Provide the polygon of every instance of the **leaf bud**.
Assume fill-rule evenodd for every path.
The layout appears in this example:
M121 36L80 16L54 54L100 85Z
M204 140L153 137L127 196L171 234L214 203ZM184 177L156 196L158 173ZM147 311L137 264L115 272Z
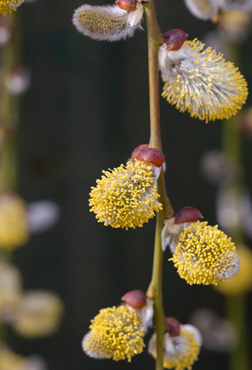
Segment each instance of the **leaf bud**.
M114 2L119 6L119 8L124 10L128 12L134 11L136 8L136 2L133 0L118 0Z
M141 151L144 149L148 148L150 146L147 144L142 144L138 146L137 146L132 153L131 157L131 161L134 162L137 156L140 152Z
M121 299L122 301L126 303L134 309L141 309L147 305L147 302L145 293L140 290L134 290L125 294Z
M180 335L180 324L178 320L174 318L170 317L169 317L165 319L166 324L165 325L165 331L168 332L170 337L176 337Z
M166 43L167 47L166 50L171 51L175 51L180 49L184 43L188 36L183 30L177 29L173 29L166 32L162 35L163 43L161 44Z
M165 160L165 158L164 154L160 150L152 148L147 148L142 150L141 150L136 157L137 160L142 161L148 161L156 167L161 167Z
M200 211L193 207L182 207L184 208L180 209L178 213L176 214L174 224L178 224L177 225L189 222L194 222L199 221L204 218Z

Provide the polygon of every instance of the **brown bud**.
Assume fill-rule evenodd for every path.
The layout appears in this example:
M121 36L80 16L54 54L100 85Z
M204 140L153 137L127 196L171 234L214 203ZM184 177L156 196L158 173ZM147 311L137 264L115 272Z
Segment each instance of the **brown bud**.
M241 113L238 117L239 117L238 121L239 129L241 133L248 136L252 135L252 108L250 108L246 111Z
M165 327L165 331L168 332L170 337L176 337L180 335L180 324L178 320L174 318L169 317L165 319L166 323Z
M180 49L187 38L189 36L185 32L179 29L174 29L166 32L162 35L163 40L164 41L162 42L167 44L167 49L165 50L171 51L175 51Z
M144 144L137 146L133 152L132 153L131 158L132 162L134 162L136 158L140 151L149 147L149 145L147 144Z
M140 309L146 306L147 304L146 296L145 293L140 290L134 290L125 294L121 299L122 301L126 303L134 309Z
M5 134L7 138L16 138L17 135L19 131L18 123L15 121L11 122L10 122L8 126L7 126L5 130Z
M114 2L120 7L118 8L120 8L126 11L130 12L136 9L136 2L132 0L118 0Z
M178 213L176 214L174 224L180 224L188 222L195 222L200 220L204 218L200 211L193 207L182 207L184 208L180 209Z
M162 165L165 160L165 158L164 154L160 150L152 148L147 148L142 150L141 150L137 156L136 159L140 161L148 161L154 165L154 166L159 167Z

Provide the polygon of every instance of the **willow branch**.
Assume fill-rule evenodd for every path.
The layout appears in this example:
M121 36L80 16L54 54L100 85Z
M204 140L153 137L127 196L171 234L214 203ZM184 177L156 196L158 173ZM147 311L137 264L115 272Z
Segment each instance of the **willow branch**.
M161 244L161 234L164 222L164 218L171 218L174 214L171 204L166 192L163 169L158 181L158 191L160 195L160 201L163 205L163 211L161 211L157 214L154 252L152 278L146 295L154 300L155 314L157 345L157 349L156 370L163 370L163 344L165 328L165 317L163 308L162 287L163 255ZM161 32L156 19L156 16L154 0L150 0L145 6L148 41L148 56L149 78L149 91L150 113L150 138L149 147L162 150L160 123L159 90L158 50L160 45L161 37Z

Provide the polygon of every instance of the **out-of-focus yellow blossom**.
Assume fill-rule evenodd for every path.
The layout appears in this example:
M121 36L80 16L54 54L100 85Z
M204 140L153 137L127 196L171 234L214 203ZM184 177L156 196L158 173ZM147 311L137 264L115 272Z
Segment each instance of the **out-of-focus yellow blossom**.
M217 225L213 227L208 225L207 222L200 222L198 221L183 229L179 235L179 240L172 258L169 260L173 261L180 277L186 280L190 285L195 284L202 284L207 285L211 284L216 285L221 281L229 279L239 271L240 264L239 259L233 242L223 232L219 230Z
M26 219L26 209L25 202L21 198L16 195L12 193L4 193L0 195L0 249L13 249L21 246L28 241L28 229Z
M42 291L30 291L32 292L25 293L20 302L16 316L13 323L13 327L15 331L19 334L24 337L30 338L37 337L42 337L53 333L58 330L59 324L63 311L63 305L61 299L55 294L50 292Z
M97 186L92 188L89 202L91 207L90 211L95 213L99 223L103 222L105 226L109 225L115 228L131 228L140 227L151 218L155 215L155 213L162 209L162 204L157 201L159 196L154 185L154 172L152 166L142 161L137 160L133 163L128 161L126 166L122 165L109 171L103 171L104 175L101 180L97 180Z
M252 251L246 246L241 245L237 247L237 253L240 259L240 268L237 274L228 280L220 283L216 288L216 290L223 294L228 295L244 294L248 292L252 289Z
M0 14L3 14L5 16L8 12L8 10L11 14L11 11L16 11L16 8L20 6L25 0L0 0Z
M222 28L224 29L224 35L226 35L232 40L239 42L244 41L248 33L249 28L251 23L251 12L243 11L229 10L227 11L222 13L220 20Z
M22 279L20 274L18 270L13 266L5 262L0 260L0 312L7 315L17 308L21 295L22 283Z
M19 355L18 355L11 351L6 349L0 349L0 369L3 370L25 370L27 367L28 363L26 362L25 358Z
M188 111L192 117L198 118L207 122L216 120L227 119L238 112L246 101L248 93L247 84L244 78L238 70L232 63L225 60L222 54L218 54L210 47L204 50L204 44L195 38L193 41L185 41L182 47L178 50L167 51L165 42L159 49L159 67L161 71L163 80L165 83L162 95L170 103L182 112Z
M169 333L165 333L164 338L164 352L163 367L165 368L178 370L191 369L194 362L197 361L200 349L201 339L199 332L196 328L191 325L180 325L180 335L175 337L170 337ZM149 342L148 351L156 360L157 355L156 348L156 334L154 334Z
M90 330L85 336L82 343L83 349L88 356L95 358L111 358L116 361L127 359L130 362L133 356L142 352L145 345L143 339L145 332L140 314L135 310L129 310L126 306L122 305L121 306L109 308L101 309L98 315L91 321Z

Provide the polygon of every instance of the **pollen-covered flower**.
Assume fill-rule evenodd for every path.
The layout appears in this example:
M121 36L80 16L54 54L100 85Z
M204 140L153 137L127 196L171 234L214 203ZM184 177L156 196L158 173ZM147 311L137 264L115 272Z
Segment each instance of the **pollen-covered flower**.
M187 7L194 16L201 19L206 20L210 19L218 12L219 6L219 0L185 0L185 3Z
M210 47L204 50L204 44L196 39L192 41L185 41L182 47L178 50L167 50L167 45L165 42L159 49L159 67L161 71L163 80L165 83L162 95L169 102L182 112L188 111L192 117L200 118L200 120L213 121L217 119L227 119L238 112L245 102L248 94L247 83L244 78L235 66L230 62L225 61L222 54L218 54Z
M25 0L0 0L0 14L3 14L5 16L8 12L8 10L11 14L11 11L16 11L16 8L20 6L24 1Z
M128 161L126 166L122 165L109 171L103 171L104 175L101 180L97 180L97 186L91 188L90 198L89 202L91 207L90 211L94 212L99 222L103 222L105 226L109 225L115 228L131 228L140 227L151 218L155 215L155 213L162 209L162 204L157 201L159 196L156 189L153 167L145 162L136 160L134 163Z
M193 222L200 221L203 217L200 211L193 207L187 207L189 206L181 208L178 212L174 217L164 220L164 224L161 235L162 249L164 252L169 244L171 252L174 253L179 240L180 233L184 228L189 226Z
M134 10L128 11L121 9L118 5L106 6L99 6L83 5L76 9L73 16L73 23L79 32L96 40L102 40L115 41L133 36L134 32L137 28L141 28L141 21L143 14L143 4L137 3Z
M220 282L229 279L239 271L240 263L234 244L226 234L219 230L217 225L213 227L208 225L207 222L200 222L198 221L183 229L180 233L178 243L172 258L169 260L173 261L180 277L186 280L190 285L195 284L202 284L207 285L211 284L216 285Z
M82 344L84 352L89 356L95 358L111 358L116 361L127 359L130 362L133 356L142 352L145 345L143 339L145 331L143 327L143 323L140 314L135 310L129 310L126 306L122 305L121 306L109 308L101 309L98 315L91 321L90 330L84 337Z
M11 249L22 246L24 244L28 241L28 228L26 218L26 211L25 202L20 198L16 195L11 193L4 193L0 195L0 249Z
M200 349L201 341L201 337L199 332L196 328L191 325L180 325L180 334L177 336L173 336L168 333L165 333L164 338L164 355L163 364L164 368L173 369L178 370L191 369L194 362L197 361ZM148 351L156 360L157 355L156 348L156 334L154 334L149 342Z

